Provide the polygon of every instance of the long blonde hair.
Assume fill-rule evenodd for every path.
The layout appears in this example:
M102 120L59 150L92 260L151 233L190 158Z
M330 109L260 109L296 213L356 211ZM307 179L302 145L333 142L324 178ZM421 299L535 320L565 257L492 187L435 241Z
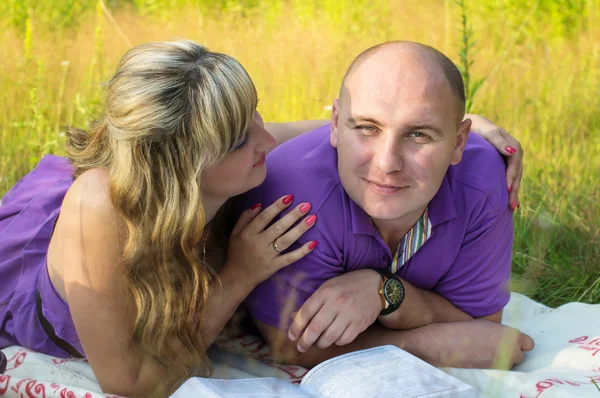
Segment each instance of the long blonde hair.
M244 68L232 57L211 51L191 41L153 43L137 46L125 54L108 85L105 114L93 126L89 132L75 129L68 129L67 153L75 169L75 177L89 169L100 167L108 169L112 201L127 223L127 239L124 247L122 271L136 304L137 314L132 338L140 352L153 360L161 374L170 377L166 387L152 386L153 394L166 395L195 368L212 371L205 352L206 346L198 337L214 272L205 265L195 249L202 238L205 222L202 205L201 176L205 168L226 156L247 128L257 104L256 89Z

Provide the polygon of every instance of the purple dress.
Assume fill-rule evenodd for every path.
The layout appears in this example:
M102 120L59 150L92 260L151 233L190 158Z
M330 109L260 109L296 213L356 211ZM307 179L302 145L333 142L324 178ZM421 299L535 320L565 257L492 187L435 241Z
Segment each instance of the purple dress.
M39 352L59 357L68 357L70 352L58 343L65 343L79 353L84 354L72 320L68 304L62 299L50 281L47 266L47 254L50 240L55 222L59 214L64 196L73 182L73 168L65 158L49 155L41 160L37 167L17 183L2 199L0 210L0 348L12 345L20 345ZM48 332L48 322L52 333Z

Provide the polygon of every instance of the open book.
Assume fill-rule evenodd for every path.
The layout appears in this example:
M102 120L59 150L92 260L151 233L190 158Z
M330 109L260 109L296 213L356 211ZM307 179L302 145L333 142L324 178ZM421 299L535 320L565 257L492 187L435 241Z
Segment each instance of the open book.
M267 398L284 397L298 398L305 397L407 397L427 398L432 397L484 397L479 391L408 353L392 345L388 345L350 353L329 359L309 371L298 386L281 379L274 378L230 379L190 378L170 397L178 398L201 397L205 398L222 397L228 398L255 397Z

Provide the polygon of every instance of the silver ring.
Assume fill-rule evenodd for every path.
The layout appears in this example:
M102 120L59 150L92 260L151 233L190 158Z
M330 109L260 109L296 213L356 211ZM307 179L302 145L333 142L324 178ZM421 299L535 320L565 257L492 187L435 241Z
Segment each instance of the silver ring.
M282 252L282 249L279 248L275 240L271 244L271 248L272 246L273 250L279 254Z

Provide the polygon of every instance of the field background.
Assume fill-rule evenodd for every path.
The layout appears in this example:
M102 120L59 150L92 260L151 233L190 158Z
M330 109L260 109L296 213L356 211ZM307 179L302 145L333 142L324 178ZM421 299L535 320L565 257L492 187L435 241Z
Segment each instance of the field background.
M253 77L260 96L259 109L266 121L284 121L330 117L328 107L335 96L345 69L358 53L372 44L395 39L418 41L436 47L458 63L464 44L461 29L461 6L450 0L125 0L1 0L0 5L0 197L46 153L63 154L63 125L86 126L86 121L99 115L104 97L103 85L128 47L142 42L188 38L237 57ZM516 232L512 288L554 307L570 300L600 303L600 0L465 0L471 41L475 41L470 72L473 80L485 79L473 98L473 112L483 115L510 131L525 147L525 174L520 196L522 205L516 213Z

